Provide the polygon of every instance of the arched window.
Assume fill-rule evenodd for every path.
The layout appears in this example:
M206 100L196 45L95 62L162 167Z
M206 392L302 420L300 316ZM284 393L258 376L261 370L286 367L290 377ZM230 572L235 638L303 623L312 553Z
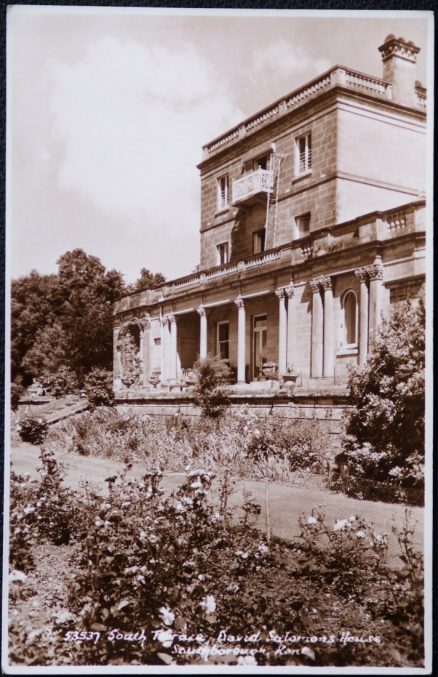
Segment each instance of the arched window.
M344 294L342 303L343 311L343 330L344 345L349 346L357 345L357 327L358 323L357 302L356 295L353 290L349 290Z

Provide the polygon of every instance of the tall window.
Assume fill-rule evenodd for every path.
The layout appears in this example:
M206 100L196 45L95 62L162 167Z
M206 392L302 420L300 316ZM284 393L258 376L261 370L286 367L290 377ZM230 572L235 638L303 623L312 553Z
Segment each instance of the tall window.
M295 165L296 169L295 173L298 175L305 173L311 170L312 164L312 154L311 135L312 134L308 133L296 139L296 160Z
M253 232L253 238L252 247L253 253L262 253L265 249L265 238L266 232L264 228L257 231Z
M224 175L217 179L217 209L220 210L227 208L229 203L229 179L228 175Z
M304 237L309 234L310 230L310 216L311 218L310 212L295 217L296 237L300 238Z
M222 359L229 360L229 324L228 320L223 322L218 322L217 327L217 355Z
M217 246L217 264L220 265L225 265L227 262L228 264L229 256L228 242L225 242L218 245Z
M344 295L342 304L343 308L343 330L344 346L357 346L358 315L357 302L355 291L349 290Z

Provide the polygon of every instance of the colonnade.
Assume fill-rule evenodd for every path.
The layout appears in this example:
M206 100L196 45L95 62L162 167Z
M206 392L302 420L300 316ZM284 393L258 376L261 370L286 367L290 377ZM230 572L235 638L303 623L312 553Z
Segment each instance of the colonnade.
M311 343L311 374L312 378L327 377L334 377L334 341L335 333L332 277L328 276L320 276L311 280L310 284L312 292L312 320ZM358 342L359 364L363 364L366 360L369 344L379 324L382 307L383 266L379 256L372 265L358 268L354 271L359 280L359 331Z

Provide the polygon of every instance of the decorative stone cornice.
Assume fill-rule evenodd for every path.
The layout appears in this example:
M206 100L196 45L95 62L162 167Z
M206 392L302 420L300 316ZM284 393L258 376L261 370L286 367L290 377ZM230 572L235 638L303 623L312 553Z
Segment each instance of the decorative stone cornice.
M396 56L415 63L420 49L413 42L404 40L403 38L398 38L393 35L388 35L383 45L378 48L382 55L382 60L386 61L392 57Z
M235 305L240 309L240 308L244 308L244 299L240 296L238 296L234 301Z

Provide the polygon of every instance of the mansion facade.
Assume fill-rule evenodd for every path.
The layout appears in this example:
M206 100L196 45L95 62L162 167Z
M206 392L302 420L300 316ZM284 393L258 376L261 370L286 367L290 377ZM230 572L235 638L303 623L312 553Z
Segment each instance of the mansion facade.
M195 359L215 353L230 363L236 393L262 392L266 388L290 393L345 389L349 365L363 364L379 322L396 302L418 294L425 277L425 196L426 90L416 79L416 59L419 49L411 42L389 35L381 47L383 70L382 79L337 65L205 145L200 168L201 190L200 263L195 273L165 283L160 289L137 292L121 299L114 307L114 389L118 400L159 398L190 385Z

